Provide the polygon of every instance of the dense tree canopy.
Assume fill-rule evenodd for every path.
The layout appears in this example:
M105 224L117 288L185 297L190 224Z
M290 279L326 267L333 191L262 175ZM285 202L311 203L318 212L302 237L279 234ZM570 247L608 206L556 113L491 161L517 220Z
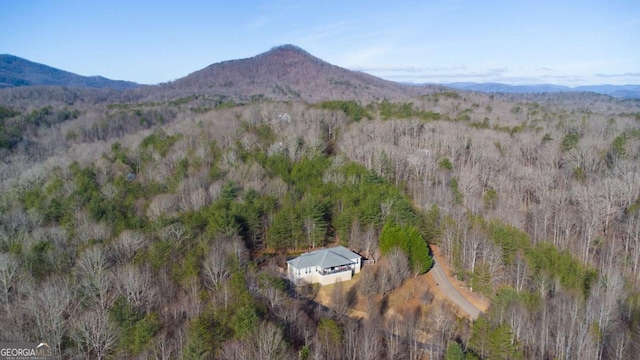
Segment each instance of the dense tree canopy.
M13 341L47 337L63 358L327 358L346 353L352 358L417 358L427 352L434 358L630 358L638 341L640 318L640 203L638 166L640 136L637 104L595 97L506 97L444 91L398 101L381 99L370 103L338 100L314 104L234 99L220 95L191 95L154 101L95 104L66 101L0 106L0 338ZM310 249L341 243L378 263L364 268L336 311L309 303L318 289L292 287L283 276L286 259ZM456 313L435 299L421 277L404 279L427 271L434 265L428 244L436 244L458 280L491 301L491 307L477 321L455 320ZM367 320L348 319L350 305L367 312Z

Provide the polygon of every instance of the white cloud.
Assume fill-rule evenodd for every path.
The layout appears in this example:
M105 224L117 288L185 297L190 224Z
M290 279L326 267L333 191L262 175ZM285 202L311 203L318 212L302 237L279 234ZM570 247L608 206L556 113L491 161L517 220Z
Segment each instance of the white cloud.
M623 78L621 77L628 78L640 78L640 72L626 72L628 73L610 74L598 73L594 74L595 77L608 78Z
M351 70L372 73L423 73L432 72L439 73L443 72L462 71L467 69L463 66L437 67L425 67L417 66L406 65L402 66L381 66L359 67L352 67Z
M470 70L465 66L433 67L395 66L361 67L353 69L356 70L366 72L376 76L395 81L422 83L427 82L451 82L464 81L493 82L502 81L509 72L509 68L492 68L480 70Z

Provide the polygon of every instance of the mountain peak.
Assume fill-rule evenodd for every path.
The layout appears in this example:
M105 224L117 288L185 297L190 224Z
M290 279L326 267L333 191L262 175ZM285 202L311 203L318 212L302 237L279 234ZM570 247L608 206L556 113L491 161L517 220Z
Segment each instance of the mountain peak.
M185 92L192 91L225 94L237 99L262 98L283 100L288 99L300 99L311 102L332 99L348 99L368 101L384 98L392 99L411 94L417 95L424 92L424 88L420 89L403 86L362 73L351 71L328 63L297 46L289 44L274 47L265 52L250 58L227 61L210 65L170 84L172 88Z
M284 45L275 46L271 48L268 52L294 52L310 56L312 55L303 49L302 48L292 44L282 44Z
M270 59L270 61L278 61L288 63L286 62L304 61L323 62L322 60L312 55L303 49L295 45L290 44L286 44L273 47L268 51L258 55L254 58L263 58Z

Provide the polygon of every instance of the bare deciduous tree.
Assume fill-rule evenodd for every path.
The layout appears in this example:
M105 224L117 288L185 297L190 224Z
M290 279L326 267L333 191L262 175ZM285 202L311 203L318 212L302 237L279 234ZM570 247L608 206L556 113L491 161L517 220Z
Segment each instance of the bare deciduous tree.
M264 360L274 360L284 358L285 346L284 348L285 343L283 338L281 329L270 322L264 321L254 330L250 339L252 358Z
M345 358L349 360L358 360L358 353L361 340L361 321L357 320L347 319L344 328L344 336L345 354Z
M146 243L146 236L140 232L132 230L124 230L112 244L113 250L111 254L116 262L120 265L123 265L132 259L136 252L143 248Z
M156 359L164 360L168 360L174 357L176 339L171 337L169 331L164 330L156 337L155 346L153 346L154 354Z
M174 223L163 228L160 233L163 240L171 242L175 248L179 248L184 240L186 239L188 235L187 230L183 224L179 223Z
M447 305L440 303L438 307L429 312L426 320L429 327L435 330L436 334L434 338L435 342L435 346L430 348L429 358L441 358L444 354L440 351L445 348L447 343L454 331L455 318L451 309ZM433 353L434 349L436 353Z
M380 325L378 321L369 319L364 321L361 333L361 341L359 351L359 359L373 359L378 358L381 353L382 348L381 339L380 329Z
M108 356L110 352L116 344L117 336L117 331L115 327L109 320L108 311L104 309L85 312L75 325L76 333L74 337L79 346L82 348L87 359L102 359Z
M409 264L407 254L398 247L394 247L387 256L388 266L390 274L391 284L392 288L398 287L402 282L405 279L410 275Z
M406 354L407 354L406 358L410 360L417 360L423 357L424 354L421 348L421 344L425 337L426 324L422 315L421 308L419 307L413 308L409 307L402 310L401 313L403 320L400 325L400 331L407 345Z
M207 279L209 285L212 289L216 289L223 281L229 277L231 272L229 260L230 260L227 246L223 244L219 244L219 246L212 247L205 259L203 265L204 269L204 273Z
M145 308L150 305L150 301L153 297L153 288L151 282L151 277L149 272L146 268L142 268L137 266L128 264L116 270L114 274L114 282L118 290L119 294L126 298L129 303L136 308Z
M397 314L393 314L385 321L385 329L384 334L386 359L404 359L406 355L407 345L401 329L403 321L401 317Z
M331 294L331 300L333 309L340 318L347 316L349 309L353 304L355 300L355 287L353 287L346 289L343 282L337 282L333 287Z
M102 248L98 246L93 246L82 253L79 258L76 266L81 286L83 290L83 294L102 309L107 309L110 305L113 299L110 295L111 291L112 278L107 270L108 266L107 256Z
M241 340L229 340L224 343L221 348L220 353L219 359L224 360L239 360L250 359L253 355L248 346L246 342Z
M31 314L34 318L36 326L35 330L39 339L49 339L58 354L61 354L61 346L63 337L67 334L69 317L75 313L72 308L74 304L75 292L71 285L65 281L56 279L47 281L36 288L32 287L29 292L29 298L27 302L27 306Z
M6 253L0 253L0 289L2 292L2 301L5 306L5 310L8 314L9 312L10 292L18 280L19 279L18 272L18 262L12 254Z
M378 292L378 286L376 276L376 266L365 266L361 271L359 280L357 285L359 290L362 295L368 298Z
M159 194L153 198L150 204L147 211L147 215L152 219L157 219L162 216L174 216L177 209L178 201L177 195L171 194Z

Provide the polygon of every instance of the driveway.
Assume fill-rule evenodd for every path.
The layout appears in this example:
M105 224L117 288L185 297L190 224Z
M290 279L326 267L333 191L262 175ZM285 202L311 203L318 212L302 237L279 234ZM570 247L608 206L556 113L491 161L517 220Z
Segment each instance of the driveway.
M437 260L434 259L434 266L430 271L437 285L447 298L455 305L468 315L473 320L477 319L481 312L481 310L476 307L463 297L461 294L451 282L440 265Z

